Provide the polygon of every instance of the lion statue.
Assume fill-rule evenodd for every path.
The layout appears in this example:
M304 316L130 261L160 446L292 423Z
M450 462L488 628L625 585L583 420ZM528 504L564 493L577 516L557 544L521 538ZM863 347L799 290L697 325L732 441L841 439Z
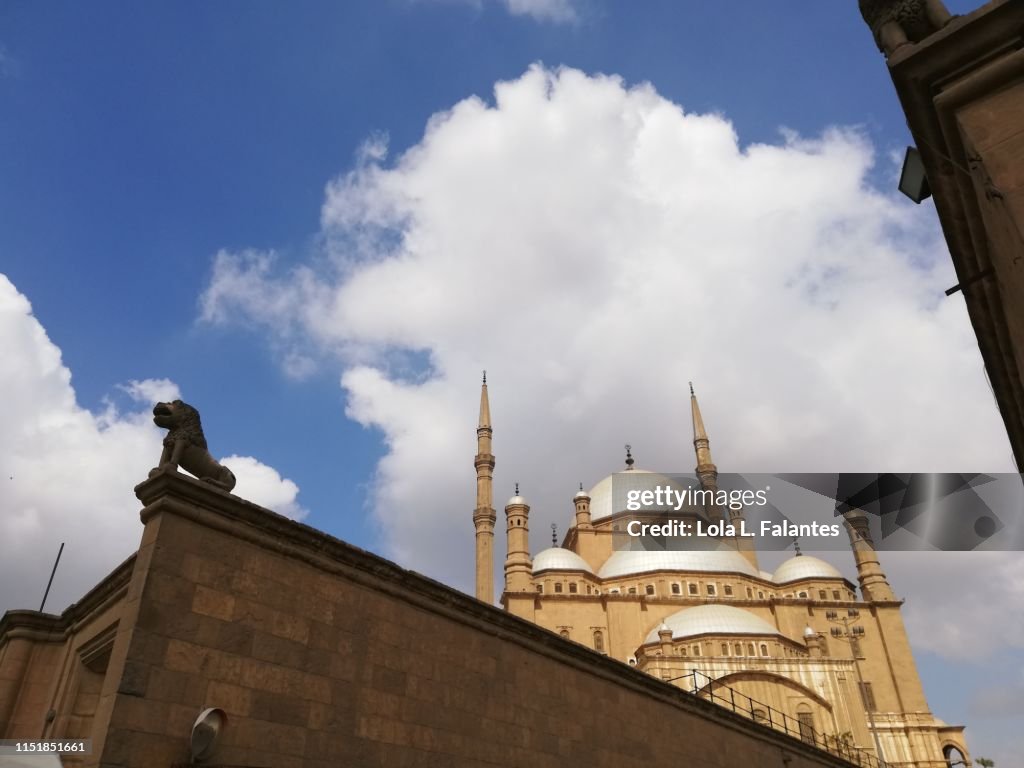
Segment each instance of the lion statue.
M155 425L169 430L163 441L163 449L158 468L153 469L148 476L152 477L164 471L176 471L179 466L202 481L207 482L230 492L236 484L236 478L230 470L219 463L209 453L197 409L179 399L169 403L163 402L157 403L153 410Z
M871 29L880 50L887 56L905 44L919 42L946 25L952 17L941 0L859 0L859 7L863 18Z

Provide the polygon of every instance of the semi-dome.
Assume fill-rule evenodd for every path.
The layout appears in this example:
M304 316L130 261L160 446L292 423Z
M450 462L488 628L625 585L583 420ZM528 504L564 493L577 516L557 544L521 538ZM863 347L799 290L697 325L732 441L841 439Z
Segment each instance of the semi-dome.
M720 550L703 550L615 551L601 567L598 574L603 580L628 575L659 571L685 571L737 573L757 577L758 573L744 557L734 550L724 549Z
M533 559L533 573L538 573L547 570L563 570L582 571L593 574L593 572L589 565L577 554L567 549L556 547L552 547L539 552Z
M844 578L840 572L829 563L813 556L801 555L795 556L784 562L778 567L773 576L773 580L780 584L799 580L819 578L832 579L840 579Z
M671 629L673 639L709 634L720 635L782 635L777 628L765 620L745 610L727 605L703 605L682 610L667 617L663 623ZM658 627L649 633L644 642L649 643L658 641Z

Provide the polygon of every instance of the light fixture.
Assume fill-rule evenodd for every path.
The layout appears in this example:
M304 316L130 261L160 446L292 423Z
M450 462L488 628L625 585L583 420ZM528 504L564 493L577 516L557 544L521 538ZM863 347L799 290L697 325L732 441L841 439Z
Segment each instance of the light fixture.
M932 195L920 153L914 146L908 146L906 152L897 189L918 205Z
M192 762L199 762L211 756L216 748L220 735L227 723L226 713L220 708L207 708L200 713L192 728L190 739L190 746L192 758Z

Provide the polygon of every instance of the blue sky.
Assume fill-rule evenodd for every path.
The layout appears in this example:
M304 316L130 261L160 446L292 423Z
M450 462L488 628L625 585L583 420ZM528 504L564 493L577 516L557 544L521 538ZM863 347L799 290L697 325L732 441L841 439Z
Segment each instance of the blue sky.
M760 2L741 3L728 12L705 3L650 3L641 14L621 2L580 5L578 23L547 23L507 13L499 3L413 2L309 4L284 9L273 3L180 3L143 9L129 3L104 5L7 3L0 12L9 75L0 81L5 107L0 119L3 182L0 186L0 242L6 274L28 298L72 371L80 403L96 408L114 383L146 375L170 377L231 427L236 447L287 464L277 446L299 431L313 451L289 470L311 508L359 503L359 486L381 453L378 441L355 424L322 418L341 403L333 375L295 384L283 381L255 338L196 330L196 300L209 276L211 255L221 248L277 248L290 255L303 253L316 233L325 183L351 165L359 144L376 132L386 132L395 151L417 142L430 115L472 94L488 99L496 81L517 77L534 61L620 75L629 83L649 81L666 97L694 111L722 111L734 123L742 143L776 140L780 125L813 135L830 124L860 125L881 148L901 148L909 139L885 68L853 4L806 2L783 18ZM287 418L252 420L268 398L286 409ZM357 519L341 522L340 534L361 541L368 534ZM244 369L245 385L222 387Z
M500 505L516 479L533 495L539 549L550 522L567 523L571 491L617 469L623 441L634 442L641 466L688 470L685 380L696 379L719 465L728 471L807 470L811 458L875 469L1013 469L960 298L940 298L954 280L930 204L915 208L893 194L894 162L910 139L884 64L853 2L800 2L781 12L764 3L536 3L574 18L516 12L516 3L407 1L373 3L6 3L0 6L0 271L33 309L11 323L26 349L48 349L33 330L43 328L69 374L76 404L96 418L88 437L120 457L117 426L147 446L144 396L118 387L132 381L168 379L201 410L213 452L257 460L271 489L310 524L465 589L470 582L473 432L478 369L491 369ZM68 602L131 550L135 475L125 471L95 493L130 512L109 524L121 537L102 563L70 550L57 601ZM937 713L962 712L962 689L942 681L995 677L965 672L963 648L927 644L928 618L911 625ZM604 152L644 164L627 189L602 188L592 207L563 211L557 193L578 202L607 179ZM671 366L632 358L606 371L591 365L637 346L615 332L624 327L672 355ZM776 275L786 289L795 285L807 314L788 316L760 292ZM53 529L25 515L22 520L34 563L48 561ZM51 387L21 383L24 412L72 413L59 391L42 406L32 396ZM663 116L668 104L697 119L685 125L670 114L653 138L628 133L629 120ZM682 227L653 213L682 200L694 211L710 200L727 201ZM1024 628L1008 625L991 652L1020 666ZM624 284L649 306L678 305L680 314L645 314L612 295ZM680 151L694 147L691 186L666 181ZM894 583L909 601L932 599L908 567ZM662 296L642 277L682 274L681 291ZM604 297L588 323L560 324L596 296ZM756 234L719 252L714 235L746 229ZM11 444L5 450L46 465L52 454ZM549 180L541 183L523 168L548 156ZM894 327L914 352L882 348ZM582 102L610 105L584 120ZM464 221L440 209L460 200ZM30 604L35 588L4 599ZM950 1L951 12L967 12L977 3ZM40 381L56 381L41 355ZM549 151L565 130L578 138ZM659 205L624 213L653 195ZM345 253L364 234L366 252ZM423 271L401 272L422 257Z

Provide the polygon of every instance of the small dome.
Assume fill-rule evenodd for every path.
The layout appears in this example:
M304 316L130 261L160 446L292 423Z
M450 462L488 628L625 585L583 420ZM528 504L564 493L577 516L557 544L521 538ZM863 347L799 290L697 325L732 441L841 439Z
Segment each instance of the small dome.
M510 498L505 506L523 505L527 504L526 500L521 496L517 494Z
M803 637L808 638L816 637L817 633L809 625L804 628Z
M533 559L533 573L538 573L547 570L562 570L583 571L587 573L594 573L589 565L578 555L570 550L558 547L551 547L540 552Z
M832 565L816 557L805 555L791 557L780 565L773 575L773 580L780 584L799 580L819 578L830 579L841 579L845 577Z
M574 500L584 498L590 498L589 493L582 488L576 492L574 496Z
M602 579L610 579L629 574L635 574L659 571L683 571L740 573L750 576L757 576L757 572L744 557L735 550L729 549L720 550L664 550L654 551L628 550L614 551L601 568L599 574Z
M672 630L673 639L677 639L705 634L728 635L740 634L749 635L781 635L778 629L763 619L746 610L726 605L704 605L682 610L667 617L663 623ZM644 644L658 641L658 628L647 635Z

